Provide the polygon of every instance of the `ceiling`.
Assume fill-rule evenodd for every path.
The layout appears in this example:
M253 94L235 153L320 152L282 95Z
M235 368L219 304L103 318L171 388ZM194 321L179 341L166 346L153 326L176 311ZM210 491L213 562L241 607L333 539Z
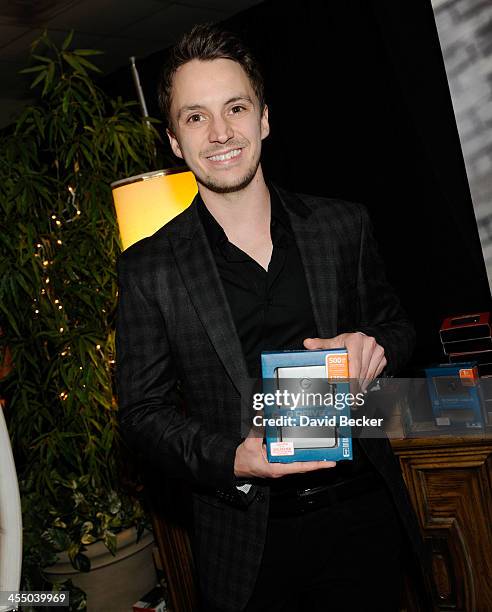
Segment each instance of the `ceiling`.
M44 29L48 29L53 40L60 43L70 30L74 30L73 45L78 48L90 48L102 50L105 54L98 58L98 64L107 74L128 63L129 56L143 58L174 43L178 37L195 23L220 21L260 2L259 0L191 0L184 2L174 2L170 0L0 0L0 66L2 86L0 90L0 127L8 125L19 111L30 99L29 83L32 77L18 74L19 70L26 67L30 44L41 35Z

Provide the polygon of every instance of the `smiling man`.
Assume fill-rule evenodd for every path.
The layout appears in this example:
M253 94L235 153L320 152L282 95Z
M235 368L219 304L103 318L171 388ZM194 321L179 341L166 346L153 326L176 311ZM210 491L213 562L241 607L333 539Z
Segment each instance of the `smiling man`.
M241 435L241 405L248 401L247 381L260 375L261 350L348 348L351 376L364 387L383 371L394 373L411 356L413 331L384 276L366 212L361 206L337 200L293 194L265 180L260 162L262 141L269 133L268 110L264 100L262 77L253 56L237 37L209 26L199 26L184 37L171 53L160 83L160 102L169 122L167 132L173 152L195 173L199 192L190 207L151 237L137 243L120 256L119 264L120 293L117 336L117 369L121 431L131 448L169 476L187 479L193 490L194 528L193 543L204 609L227 612L346 610L398 610L403 561L407 548L417 559L422 553L418 529L397 463L386 440L354 440L354 461L269 464L261 437ZM178 381L186 399L186 415L179 408Z

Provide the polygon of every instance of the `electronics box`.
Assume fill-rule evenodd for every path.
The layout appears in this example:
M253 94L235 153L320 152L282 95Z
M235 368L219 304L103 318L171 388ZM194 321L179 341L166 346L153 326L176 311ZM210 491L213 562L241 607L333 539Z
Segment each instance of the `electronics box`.
M444 428L478 429L484 426L481 406L482 402L478 370L476 362L461 362L463 363L443 364L425 369L429 394L432 406L432 411L436 425Z
M346 399L351 397L348 364L348 354L346 349L267 352L261 354L263 384L266 445L269 462L287 463L301 461L336 461L352 459L351 427L346 423L352 413ZM265 401L270 395L270 402Z

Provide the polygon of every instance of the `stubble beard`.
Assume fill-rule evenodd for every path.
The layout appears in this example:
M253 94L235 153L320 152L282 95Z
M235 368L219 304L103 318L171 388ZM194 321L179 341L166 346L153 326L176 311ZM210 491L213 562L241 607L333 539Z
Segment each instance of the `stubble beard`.
M229 183L221 182L214 177L207 175L203 176L198 173L194 172L195 176L197 182L211 191L220 194L225 194L240 191L246 188L254 178L260 164L260 154L258 157L252 164L246 173L246 174L238 178L234 183Z
M255 166L250 168L247 174L240 178L232 184L226 184L215 181L213 177L209 176L203 177L195 174L196 181L211 191L220 194L225 194L240 191L247 187L251 182L255 176L259 165L259 159Z

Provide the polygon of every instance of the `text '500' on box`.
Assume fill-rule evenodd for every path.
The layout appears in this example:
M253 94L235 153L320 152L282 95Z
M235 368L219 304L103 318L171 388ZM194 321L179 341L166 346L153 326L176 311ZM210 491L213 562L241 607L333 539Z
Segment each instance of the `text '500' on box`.
M263 406L267 453L269 462L287 463L301 461L335 461L352 459L351 426L344 424L350 417L350 392L348 354L346 349L262 352Z

